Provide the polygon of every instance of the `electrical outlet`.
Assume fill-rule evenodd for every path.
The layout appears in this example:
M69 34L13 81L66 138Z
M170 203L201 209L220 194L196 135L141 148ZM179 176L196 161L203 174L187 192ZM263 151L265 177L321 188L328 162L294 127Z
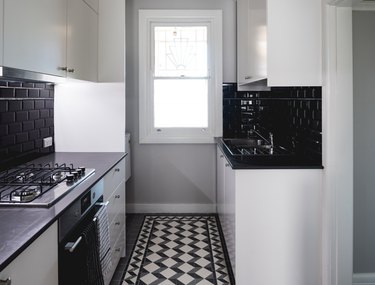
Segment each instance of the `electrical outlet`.
M52 146L53 142L53 138L51 137L45 137L47 138L43 138L43 148L45 148L51 146Z

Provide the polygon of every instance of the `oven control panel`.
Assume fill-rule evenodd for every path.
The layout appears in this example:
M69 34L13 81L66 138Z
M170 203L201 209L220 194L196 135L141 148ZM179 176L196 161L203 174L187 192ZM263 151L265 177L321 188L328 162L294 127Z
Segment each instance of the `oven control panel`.
M103 179L100 180L78 200L74 202L70 205L58 220L59 230L59 242L63 241L62 240L74 227L85 215L98 201L103 194L104 190L104 184Z

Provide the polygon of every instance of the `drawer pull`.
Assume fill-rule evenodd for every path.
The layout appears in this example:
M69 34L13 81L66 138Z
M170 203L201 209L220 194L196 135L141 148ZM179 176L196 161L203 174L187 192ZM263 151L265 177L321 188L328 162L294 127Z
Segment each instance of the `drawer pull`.
M120 168L115 168L115 172L120 172Z
M11 280L12 279L8 278L5 280L0 280L0 285L11 285Z
M231 165L228 163L226 163L225 166L228 167Z
M117 252L120 252L120 248L118 248L114 250Z
M115 198L118 199L122 196L119 195L115 195Z
M115 225L117 225L117 226L121 224L120 222L116 222Z

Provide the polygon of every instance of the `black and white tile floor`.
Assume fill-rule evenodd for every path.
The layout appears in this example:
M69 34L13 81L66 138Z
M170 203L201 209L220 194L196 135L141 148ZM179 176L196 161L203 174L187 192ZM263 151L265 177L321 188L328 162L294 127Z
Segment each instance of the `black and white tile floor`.
M183 285L187 284L191 285L195 284L206 285L234 284L228 270L227 261L216 216L212 215L195 216L197 215L169 216L146 216L140 233L133 251L126 256L131 260L121 261L113 279L111 285L121 284L125 285L172 284ZM128 247L135 243L135 232L138 232L143 215L128 215L127 235ZM124 270L125 261L128 266L123 280L118 278Z

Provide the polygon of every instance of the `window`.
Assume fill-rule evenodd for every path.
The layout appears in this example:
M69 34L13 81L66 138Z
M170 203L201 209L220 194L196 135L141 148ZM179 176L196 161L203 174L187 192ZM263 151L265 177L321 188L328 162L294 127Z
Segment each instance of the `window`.
M221 136L222 128L222 30L221 11L213 10L139 10L139 63L140 143L213 143L215 136Z

